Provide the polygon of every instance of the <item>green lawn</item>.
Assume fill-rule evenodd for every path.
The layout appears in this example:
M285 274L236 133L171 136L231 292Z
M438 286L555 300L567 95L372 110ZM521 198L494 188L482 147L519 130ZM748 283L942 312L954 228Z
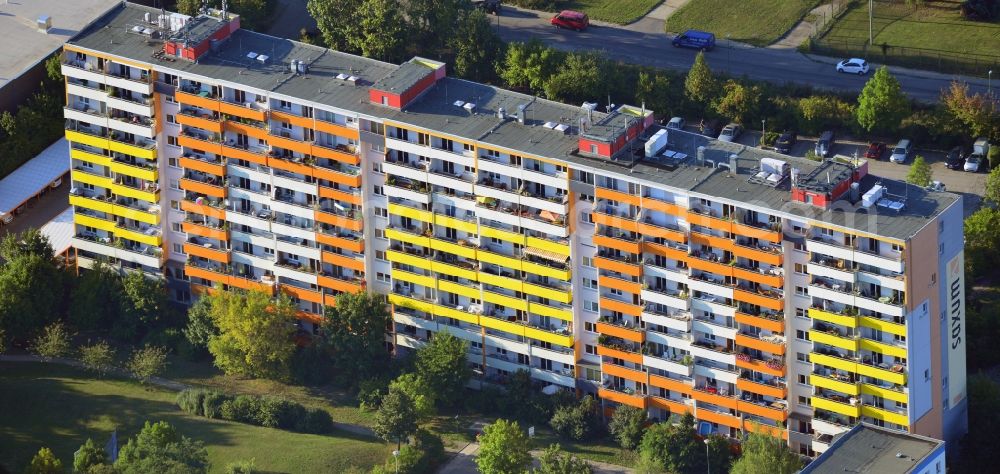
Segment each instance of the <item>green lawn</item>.
M391 448L383 443L350 435L322 436L302 434L192 416L179 411L174 403L175 393L156 389L146 389L133 382L113 379L97 380L76 369L57 365L0 363L0 462L13 472L19 472L41 446L50 446L65 465L72 465L72 453L90 436L103 445L113 429L117 428L121 439L134 435L146 420L166 420L185 435L205 442L213 472L221 472L228 462L254 458L258 468L270 472L338 472L352 465L367 468L384 461Z
M713 32L720 40L728 37L733 40L760 46L764 46L774 42L796 25L810 10L820 3L819 0L692 0L666 20L666 29L667 33L679 33L692 29Z
M591 20L596 20L620 24L629 24L643 17L664 0L557 0L549 1L547 5L537 0L511 0L502 2L528 8L543 8L549 11L573 10L586 12Z
M916 9L907 5L876 2L872 28L875 47L865 52L869 31L867 2L857 3L833 24L831 28L818 42L822 52L833 55L866 55L869 60L939 70L943 72L964 72L984 75L986 71L1000 63L1000 23L973 22L962 19L959 10L960 1L929 1L923 6ZM883 43L887 47L883 56Z

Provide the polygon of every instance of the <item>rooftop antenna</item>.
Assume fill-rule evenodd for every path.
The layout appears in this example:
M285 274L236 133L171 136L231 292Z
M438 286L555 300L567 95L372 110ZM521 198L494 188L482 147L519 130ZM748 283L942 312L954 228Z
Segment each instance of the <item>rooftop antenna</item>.
M223 21L228 21L228 1L226 0L222 0L222 5L221 3L222 11L222 17Z
M607 113L610 114L613 104L612 105L610 94L608 96L608 100L606 108L607 109Z

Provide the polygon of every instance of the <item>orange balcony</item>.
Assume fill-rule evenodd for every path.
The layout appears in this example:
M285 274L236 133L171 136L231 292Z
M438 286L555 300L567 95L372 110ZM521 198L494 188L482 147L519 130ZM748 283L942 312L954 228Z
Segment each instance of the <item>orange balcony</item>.
M597 347L597 351L598 355L621 359L633 363L638 364L642 364L642 357L640 353L636 352L634 353L616 349L602 345L599 343Z
M602 366L602 370L605 375L621 377L635 382L646 383L647 378L645 372L639 370L627 368L619 365L604 363Z
M181 146L191 148L191 149L203 151L210 154L222 154L222 147L220 143L183 134L178 136L178 144Z
M175 91L175 99L178 103L183 104L190 105L206 109L215 112L220 112L220 103L217 98L207 97L186 92L179 89Z
M350 269L361 272L365 271L365 264L363 259L355 258L327 251L322 251L321 258L324 263L328 263L337 266Z
M676 204L649 197L644 197L642 200L642 206L643 208L668 214L680 217L685 217L688 210Z
M595 257L593 260L594 264L597 268L606 270L613 271L632 276L637 277L641 275L641 267L637 264L627 263L603 257Z
M273 295L274 289L274 284L263 282L239 276L231 276L229 280L229 285L236 288L258 291Z
M322 166L316 166L313 171L313 176L317 178L333 182L345 186L356 188L361 187L362 179L360 173L353 174L342 172Z
M182 228L183 232L193 235L225 241L228 241L228 236L226 230L211 227L193 222L187 221L182 223Z
M690 238L692 244L706 245L721 250L731 251L735 245L732 239L700 233L692 230Z
M278 110L270 110L270 119L291 123L292 125L307 128L313 128L314 119L309 117L305 117Z
M683 231L673 229L656 225L651 223L637 222L637 231L647 237L662 238L684 244L687 243L687 237Z
M619 251L631 254L637 254L641 252L640 243L638 240L630 241L613 237L609 237L601 234L593 234L592 239L593 243L598 246L619 250Z
M268 142L270 145L279 147L288 150L308 155L312 154L311 145L309 142L288 137L285 137L272 133L268 135Z
M363 290L362 280L358 279L354 280L346 280L330 276L318 275L317 279L319 286L337 291L353 293L359 292ZM334 299L332 295L327 295L327 298Z
M746 391L758 394L772 397L782 399L786 398L787 394L787 387L783 384L779 386L764 384L745 379L741 377L742 378L737 379L736 385L739 390Z
M270 156L267 159L267 166L277 169L293 173L301 174L307 176L313 176L313 169L314 168L304 163L296 163L287 158L283 158Z
M736 366L741 368L760 372L766 374L779 377L784 377L785 373L785 368L783 365L769 364L764 361L757 359L743 360L746 358L737 357Z
M308 322L320 324L325 322L325 316L321 314L314 313L310 311L302 310L296 311L296 318L302 320L308 321Z
M648 242L643 242L643 252L656 255L660 255L667 258L683 262L688 262L690 259L686 251L659 244Z
M733 223L731 220L724 218L713 217L709 215L699 213L689 210L687 214L687 221L693 225L698 225L726 232L732 232Z
M784 302L783 296L779 296L776 294L772 296L748 291L737 288L734 291L734 298L735 300L779 311L783 310Z
M781 241L781 235L780 231L774 230L764 227L759 227L737 223L733 223L733 233L747 237L766 240L773 243L777 243Z
M757 271L741 268L737 265L733 270L733 276L737 278L778 288L783 287L783 278L779 275L765 274Z
M625 405L633 406L638 408L647 409L646 398L644 395L637 393L629 394L601 387L600 386L598 396L603 399L616 402Z
M342 202L361 206L362 200L360 192L356 194L351 192L331 188L321 185L319 188L319 197L333 199ZM317 168L317 172L323 168Z
M774 319L761 316L737 312L735 316L735 321L743 325L749 325L779 333L784 333L784 321L781 319Z
M363 221L359 218L354 218L326 212L317 209L314 213L314 220L318 222L343 228L355 231L363 231Z
M209 132L218 133L222 133L223 129L222 123L221 121L210 116L199 116L186 114L182 112L176 115L176 121L182 125L195 127Z
M319 158L325 158L352 165L357 165L360 163L360 159L359 155L347 149L326 146L315 143L312 144L312 154Z
M719 276L728 277L733 275L733 266L723 263L711 261L696 257L692 255L687 261L690 268L709 272Z
M231 260L229 252L223 249L218 249L201 245L185 242L183 247L186 254L224 263L230 263Z
M737 408L742 413L755 415L772 420L781 422L785 422L787 418L787 412L782 404L776 404L772 406L766 406L748 402L740 401Z
M204 183L188 178L182 178L180 181L180 187L182 190L189 191L210 196L224 199L226 196L226 191L224 187L216 185Z
M364 251L364 239L351 239L329 235L322 232L316 232L316 238L317 242L337 248L348 250L360 253Z
M614 190L606 188L597 187L595 191L595 195L597 199L606 199L636 206L641 206L641 201L639 196Z
M201 172L218 176L226 176L225 166L221 162L215 163L197 159L185 157L181 157L179 163L182 168L196 170Z
M360 139L360 132L356 129L318 119L316 119L314 126L316 131L323 132L356 141Z
M267 129L262 127L267 126L263 123L259 126L232 120L227 120L224 124L225 130L238 134L245 135L251 138L257 139L268 140L269 136Z
M771 436L788 440L788 430L775 426L771 426L755 423L751 420L745 420L743 428L744 432L756 432L767 433Z
M770 353L777 355L784 355L786 346L783 342L780 343L767 341L740 333L738 333L735 339L735 343L739 346L755 349Z
M187 200L183 200L180 202L181 210L223 220L225 219L225 209L217 208L204 204L196 204L195 202Z
M318 290L301 288L289 285L284 285L280 285L280 291L285 294L299 299L298 300L322 304L323 300L323 294Z
M229 285L230 276L222 273L211 270L190 265L185 265L185 276L192 278L200 278L211 282L225 285Z
M655 396L650 396L648 399L648 403L650 407L659 408L663 409L675 414L682 415L692 410L682 402L662 398Z
M772 252L740 244L735 244L732 249L733 254L737 256L773 265L782 265L782 257L781 253Z
M642 313L642 307L639 305L622 302L608 298L602 297L600 299L600 305L602 309L613 311L617 311L627 315L636 316L640 316Z
M741 421L739 417L706 409L699 408L694 411L694 413L697 419L725 426L736 428L741 428Z
M617 228L629 232L638 232L638 226L635 219L609 215L595 210L592 214L592 219L595 224Z
M699 388L694 388L691 393L691 397L697 401L711 404L730 409L737 409L737 398L734 396L726 396L716 393L712 393L706 390Z
M248 149L244 149L226 145L222 147L223 149L223 155L227 157L246 161L257 164L267 166L267 157L263 150L259 151L255 151Z
M262 109L248 107L244 104L230 103L223 99L220 103L220 112L229 115L231 115L257 121L262 121L266 120L266 111Z
M673 392L690 395L694 388L689 384L685 382L669 378L656 375L649 375L649 384L652 386L662 388Z
M621 326L599 321L597 324L597 332L607 335L617 337L634 342L641 343L645 341L645 331L639 328L628 328Z
M639 283L609 276L599 275L598 281L601 288L609 288L633 294L641 294L641 284Z

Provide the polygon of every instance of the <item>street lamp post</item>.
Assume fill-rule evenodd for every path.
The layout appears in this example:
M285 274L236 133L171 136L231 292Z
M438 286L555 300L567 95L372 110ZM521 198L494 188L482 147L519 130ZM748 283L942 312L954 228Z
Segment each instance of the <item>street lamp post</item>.
M992 95L991 94L991 82L992 70L989 70L988 73L988 94Z
M733 45L731 41L731 34L726 33L727 45L727 66L730 70L730 73L732 73L731 66L731 53Z
M706 457L707 473L709 474L711 473L710 468L710 464L709 443L709 439L705 437L704 441L706 448Z
M395 461L395 468L396 474L400 473L399 472L398 459L400 452L399 450L393 450L392 453L393 456Z
M760 139L760 147L764 149L764 140L766 132L765 126L766 122L766 119L762 119L762 135Z

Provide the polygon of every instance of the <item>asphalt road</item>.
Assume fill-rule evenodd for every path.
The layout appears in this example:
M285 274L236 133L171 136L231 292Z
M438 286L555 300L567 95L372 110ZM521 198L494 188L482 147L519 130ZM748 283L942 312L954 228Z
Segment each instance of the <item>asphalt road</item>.
M582 32L559 29L550 25L551 14L518 9L505 5L501 17L492 17L505 41L525 41L536 38L556 48L567 51L584 50L596 50L604 52L609 58L654 67L682 70L689 70L697 51L672 47L666 34L645 28L626 26L596 25ZM705 55L710 67L729 74L777 83L792 82L826 89L859 92L868 77L836 73L834 65L838 59L801 54L793 50L751 47L740 44L727 45L723 39L715 49ZM906 93L913 99L928 102L935 101L952 80L957 78L969 82L973 91L986 92L987 80L891 67Z

